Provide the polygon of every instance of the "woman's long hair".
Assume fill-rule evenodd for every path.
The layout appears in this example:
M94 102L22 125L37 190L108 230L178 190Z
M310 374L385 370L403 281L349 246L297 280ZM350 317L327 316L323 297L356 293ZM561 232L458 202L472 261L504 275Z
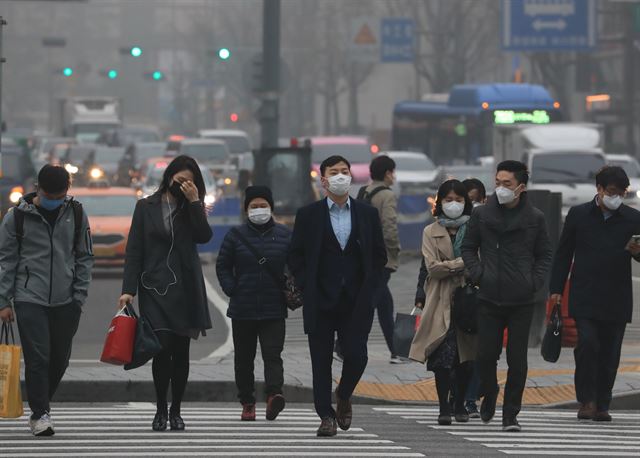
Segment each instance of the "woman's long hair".
M198 190L198 195L200 200L203 201L206 194L206 189L203 177L199 166L196 161L192 157L185 155L180 155L173 159L164 172L162 181L157 191L157 193L163 194L168 191L172 181L173 176L182 171L187 170L191 171L194 177L194 183Z
M465 198L465 206L463 215L471 215L473 208L473 204L470 199L465 185L460 181L456 179L450 179L441 184L437 192L436 203L433 213L435 217L443 216L442 201L452 191L457 195Z

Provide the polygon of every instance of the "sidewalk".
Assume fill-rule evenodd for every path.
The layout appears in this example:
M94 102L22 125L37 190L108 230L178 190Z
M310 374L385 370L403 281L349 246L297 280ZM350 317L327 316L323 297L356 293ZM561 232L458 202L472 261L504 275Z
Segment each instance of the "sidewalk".
M422 364L414 363L395 365L389 363L389 354L376 319L369 341L369 364L355 394L372 402L436 402L437 398L433 376ZM128 373L121 368L96 362L71 364L55 399L61 401L153 401L154 395L150 364ZM552 405L575 402L575 394L573 382L574 361L572 348L563 348L559 362L553 364L543 361L538 348L530 348L529 353L529 373L523 403L531 405ZM291 402L312 402L312 386L311 367L306 338L303 332L301 310L296 310L287 321L287 337L283 357L285 368L285 394ZM190 380L186 400L236 401L232 352L221 356L191 362ZM640 344L635 333L629 331L624 345L620 368L614 389L614 396L632 395L635 400L617 401L627 408L640 402ZM409 312L413 306L419 258L404 258L400 269L392 278L391 287L396 303L396 311ZM499 365L499 382L503 387L506 377L505 351ZM255 369L256 379L261 382L263 371L262 362L258 354ZM339 380L341 363L335 360L333 372L335 381ZM259 400L263 384L258 381L257 388Z

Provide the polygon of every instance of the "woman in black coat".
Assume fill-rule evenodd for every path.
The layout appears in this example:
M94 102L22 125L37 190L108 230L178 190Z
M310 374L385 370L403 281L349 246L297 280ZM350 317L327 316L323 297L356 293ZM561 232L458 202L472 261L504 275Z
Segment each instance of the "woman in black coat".
M195 160L187 156L178 156L169 165L164 173L162 183L156 193L138 202L135 209L127 243L122 293L119 302L120 307L133 301L133 297L137 294L141 314L149 321L164 349L154 357L152 368L157 401L157 412L152 424L153 431L166 431L168 420L172 430L183 430L185 426L180 414L180 405L188 379L190 339L205 334L205 330L212 328L203 275L196 244L208 242L212 236L203 201L206 191L201 171ZM167 409L167 392L170 381L172 389L172 403L170 413Z
M283 363L281 358L285 337L285 320L287 312L283 294L284 273L291 236L290 229L275 223L272 217L273 201L271 190L263 186L251 186L245 191L245 208L249 222L230 231L225 237L217 258L217 274L222 290L231 298L227 314L232 320L235 355L235 376L239 399L243 406L241 420L250 421L256 419L254 388L254 361L256 354L257 340L259 339L265 370L265 380L267 399L266 418L273 421L284 408L285 400L282 395L283 377ZM258 258L247 245L252 246Z

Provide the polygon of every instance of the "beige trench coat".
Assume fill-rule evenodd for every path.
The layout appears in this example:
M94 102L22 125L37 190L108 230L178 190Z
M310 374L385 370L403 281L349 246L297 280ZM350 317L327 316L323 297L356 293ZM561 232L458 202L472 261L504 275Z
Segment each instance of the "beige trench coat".
M432 352L438 347L445 337L450 325L452 298L456 288L464 284L464 263L460 257L454 259L453 248L449 234L446 228L436 222L424 228L422 250L428 272L428 279L425 285L426 299L419 326L411 346L409 357L414 360L424 363ZM458 330L456 334L460 362L474 360L476 353L476 337Z

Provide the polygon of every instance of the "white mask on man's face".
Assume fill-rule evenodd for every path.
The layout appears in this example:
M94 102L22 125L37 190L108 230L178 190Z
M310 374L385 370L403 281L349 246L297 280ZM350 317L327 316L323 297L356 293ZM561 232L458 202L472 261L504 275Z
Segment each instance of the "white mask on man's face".
M328 191L333 194L337 196L343 196L348 194L350 187L352 178L350 175L342 174L331 176L327 179L328 185Z

